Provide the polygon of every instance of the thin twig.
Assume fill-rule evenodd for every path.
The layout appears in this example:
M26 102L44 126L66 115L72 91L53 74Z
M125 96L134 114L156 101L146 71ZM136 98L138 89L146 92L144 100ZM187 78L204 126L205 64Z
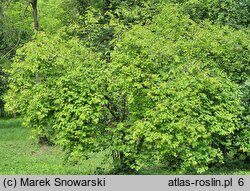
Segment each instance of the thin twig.
M7 57L19 44L21 40L21 35L22 31L21 29L18 33L18 37L17 42L8 52L1 57L0 56L0 61ZM23 15L21 19L21 23L23 27L24 23L25 14L30 4L30 2L29 2L26 7L23 13Z

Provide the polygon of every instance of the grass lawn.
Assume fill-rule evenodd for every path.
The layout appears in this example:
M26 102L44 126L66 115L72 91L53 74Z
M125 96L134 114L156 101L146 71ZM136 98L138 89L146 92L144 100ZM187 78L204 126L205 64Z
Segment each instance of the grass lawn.
M103 154L101 153L94 154L89 160L82 161L77 165L64 164L64 155L59 146L41 146L33 140L29 139L30 135L30 130L26 128L21 127L21 119L11 119L5 120L1 119L0 122L0 175L43 175L66 174L70 175L81 174L107 174L111 167L110 163L104 166L102 163L103 159ZM226 167L222 167L219 169L214 168L205 174L237 174L239 175L246 174L250 175L250 164L249 167L240 167L236 166ZM177 172L169 171L167 168L161 167L144 169L139 172L141 174L180 174ZM97 172L96 167L100 168Z
M102 154L97 154L93 156L94 160L89 159L89 160L82 161L79 165L64 165L64 156L62 150L57 146L41 146L34 141L30 139L30 130L26 128L21 127L21 120L19 119L15 120L11 119L7 120L0 120L0 174L3 175L7 174L10 175L14 175L21 174L19 175L52 174L69 174L73 175L78 174L97 174L96 170L96 166L102 167L104 169L103 173L105 173L105 169L111 168L110 167L101 165L102 159Z

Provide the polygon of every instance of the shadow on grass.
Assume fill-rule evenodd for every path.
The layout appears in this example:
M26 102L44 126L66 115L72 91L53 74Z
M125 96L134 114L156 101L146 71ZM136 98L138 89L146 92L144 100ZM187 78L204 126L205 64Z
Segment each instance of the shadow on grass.
M22 119L20 118L15 118L17 119L12 118L10 119L0 119L0 129L3 128L13 128L20 127L22 122Z

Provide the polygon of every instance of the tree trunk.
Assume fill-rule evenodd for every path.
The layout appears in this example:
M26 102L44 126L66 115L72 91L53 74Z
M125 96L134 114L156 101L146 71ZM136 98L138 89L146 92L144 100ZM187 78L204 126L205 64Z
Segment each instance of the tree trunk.
M38 31L38 21L37 6L37 0L32 0L31 4L32 4L33 11L34 25L34 29L35 35Z
M37 5L37 0L32 0L31 3L33 10L34 26L34 33L37 34L38 32L38 20ZM36 82L38 85L40 82L40 76L38 72L35 74ZM39 68L36 69L39 71Z
M33 10L34 26L34 33L37 34L38 32L38 26L39 28L38 21L37 4L37 0L32 0L31 2ZM39 144L44 145L44 144L48 145L52 145L52 143L46 136L46 135L41 134L39 138ZM39 73L39 69L40 69L38 65L37 69L37 73L35 74L36 84L40 84L41 82Z

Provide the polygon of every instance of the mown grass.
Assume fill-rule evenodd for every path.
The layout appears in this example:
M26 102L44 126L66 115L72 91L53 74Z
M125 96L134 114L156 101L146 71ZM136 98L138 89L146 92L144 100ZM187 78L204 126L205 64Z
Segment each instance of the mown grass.
M111 165L110 162L103 164L104 154L102 153L93 154L88 160L82 160L78 165L64 164L64 154L59 146L41 146L35 141L29 138L31 134L30 130L21 126L21 119L9 119L7 120L0 120L0 175L54 175L59 174L63 175L65 174L69 175L86 174L108 174L111 169ZM250 166L241 166L233 165L229 167L223 166L219 168L213 168L205 174L235 174L239 175L246 174L250 175ZM177 175L181 173L177 171L170 171L167 167L159 166L158 167L146 168L140 171L139 174L152 175L166 175L173 174Z
M109 165L103 166L102 162L103 160L103 155L100 153L96 154L91 158L87 160L83 161L76 165L64 164L64 155L60 147L56 146L41 146L35 141L30 139L30 130L21 126L21 119L11 120L0 120L0 175L16 175L18 174L27 175L44 174L42 175L51 174L70 174L74 175L81 174L90 174L107 173L110 167ZM98 168L96 169L100 171L95 171L97 166Z

